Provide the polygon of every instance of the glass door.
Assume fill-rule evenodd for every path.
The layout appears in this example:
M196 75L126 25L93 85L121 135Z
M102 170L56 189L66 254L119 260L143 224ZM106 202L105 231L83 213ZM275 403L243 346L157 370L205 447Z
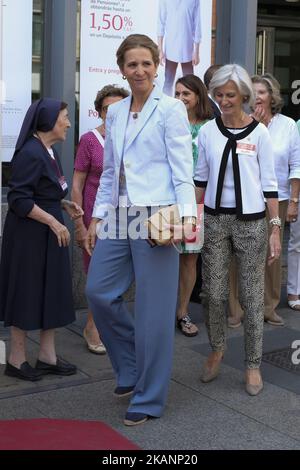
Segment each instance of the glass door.
M292 102L292 96L295 90L292 85L300 78L300 64L299 60L300 42L300 28L294 29L291 28L287 29L283 28L276 28L274 56L274 74L281 85L281 92L285 102L283 113L297 120L300 118L300 106Z
M282 113L296 120L300 119L300 106L292 102L292 97L295 91L295 83L300 80L300 63L299 59L300 43L300 25L299 21L291 20L286 18L270 17L265 16L258 20L259 25L257 29L256 48L256 74L270 73L274 75L281 85L281 91L285 104Z
M261 75L265 73L274 73L274 55L275 33L275 28L269 27L258 27L257 31L256 44L256 74Z

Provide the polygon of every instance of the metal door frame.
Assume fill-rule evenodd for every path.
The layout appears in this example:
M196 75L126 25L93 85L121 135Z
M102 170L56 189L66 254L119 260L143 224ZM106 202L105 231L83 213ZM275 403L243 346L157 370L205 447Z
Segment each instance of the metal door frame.
M267 72L273 74L274 72L274 64L275 32L275 27L266 27L260 26L257 28L256 43L256 55L255 64L256 74L262 75Z

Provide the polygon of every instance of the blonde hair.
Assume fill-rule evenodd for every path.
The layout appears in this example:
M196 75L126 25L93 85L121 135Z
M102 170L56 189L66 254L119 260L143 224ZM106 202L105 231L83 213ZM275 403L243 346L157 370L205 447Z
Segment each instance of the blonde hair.
M237 64L227 64L218 69L214 74L211 80L209 90L211 95L215 98L215 93L217 88L224 86L228 81L233 81L236 85L239 91L244 99L244 103L248 103L251 107L253 105L255 100L254 95L251 79L248 73L244 68Z
M271 97L271 111L272 115L274 115L281 112L284 102L280 92L280 85L276 78L272 74L267 73L263 75L254 75L252 78L252 83L259 83L265 85L266 88Z
M141 34L133 34L128 36L121 44L118 49L116 54L117 58L117 63L121 71L123 69L125 60L125 56L126 52L132 49L139 48L145 48L150 50L154 64L158 67L159 61L159 50L157 44L149 37L145 35Z

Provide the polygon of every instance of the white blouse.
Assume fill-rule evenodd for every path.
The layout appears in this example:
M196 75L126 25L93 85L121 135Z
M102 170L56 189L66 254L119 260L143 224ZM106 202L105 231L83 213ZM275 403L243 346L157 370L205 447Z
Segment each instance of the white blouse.
M265 216L265 205L264 198L278 198L278 187L275 173L273 152L270 135L266 127L254 121L247 128L231 131L224 127L221 117L204 124L199 134L199 156L194 179L196 186L206 188L204 201L205 211L213 215L221 213L234 213L241 220L254 220Z
M290 179L296 178L300 178L300 138L297 126L294 120L281 114L276 114L269 124L268 128L271 138L273 148L275 165L275 170L278 182L278 186L279 200L284 200L289 199L290 193Z
M123 159L122 159L121 163L119 181L119 203L120 207L128 207L132 205L128 195L126 179L126 172ZM125 146L135 131L140 113L130 112L128 117L128 121L125 136Z

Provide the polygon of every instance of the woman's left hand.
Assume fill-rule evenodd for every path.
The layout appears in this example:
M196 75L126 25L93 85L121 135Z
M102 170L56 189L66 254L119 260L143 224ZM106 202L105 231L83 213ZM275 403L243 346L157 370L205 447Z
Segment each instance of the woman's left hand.
M298 203L296 203L292 201L290 201L288 207L287 214L286 218L287 222L296 222L298 218Z
M270 266L276 260L280 258L281 251L280 232L280 228L278 227L273 227L272 232L269 239L269 247L270 253L268 257L268 265Z
M63 208L68 214L72 220L75 220L82 216L84 213L84 212L80 206L76 203L72 201L64 200L63 199L62 204Z

